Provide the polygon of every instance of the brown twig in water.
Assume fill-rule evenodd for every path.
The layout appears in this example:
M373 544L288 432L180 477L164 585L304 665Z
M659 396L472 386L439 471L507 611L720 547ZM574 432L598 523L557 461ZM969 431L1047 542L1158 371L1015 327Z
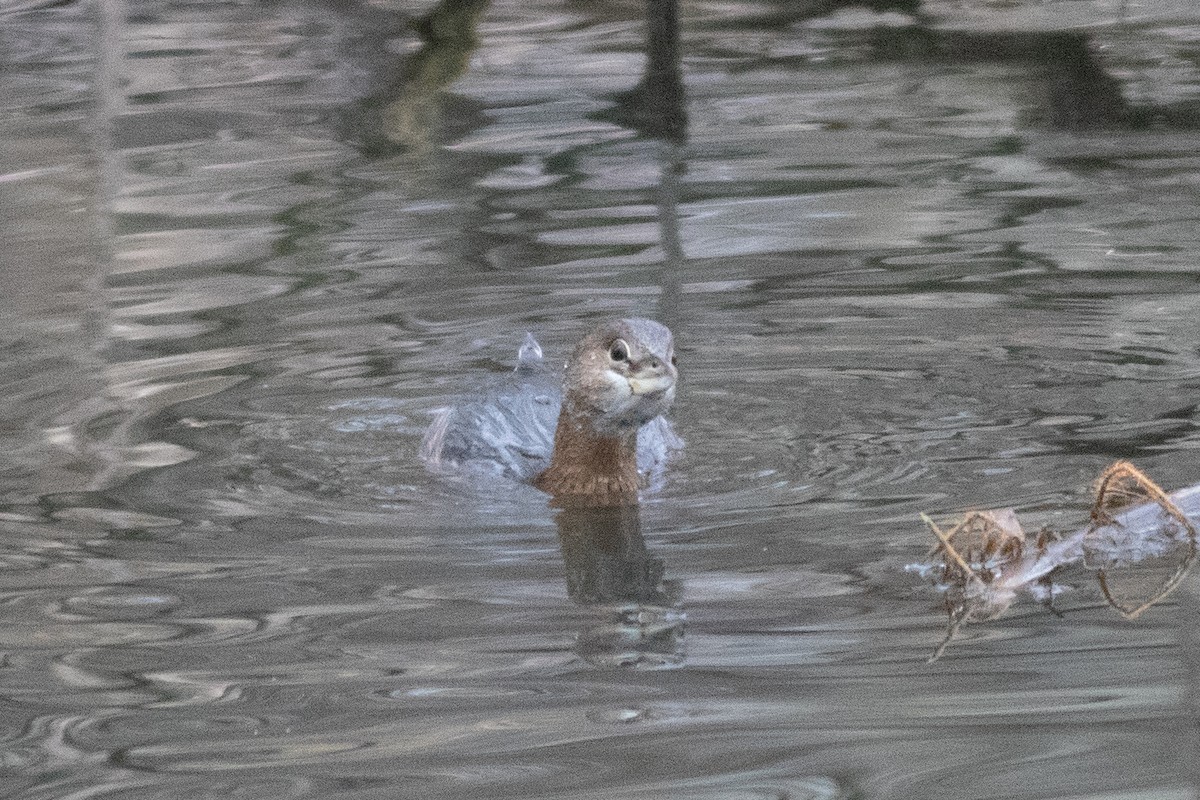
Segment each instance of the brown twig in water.
M1172 575L1155 595L1136 607L1128 607L1116 598L1110 588L1106 568L1097 568L1097 579L1106 601L1126 619L1135 619L1147 610L1161 601L1177 588L1189 570L1197 551L1197 532L1186 516L1157 484L1129 462L1120 461L1108 466L1096 483L1096 498L1092 509L1093 530L1100 526L1115 524L1108 510L1122 508L1136 503L1139 498L1157 504L1165 513L1183 526L1188 536L1188 550ZM1131 484L1145 494L1139 496L1129 489Z
M1056 615L1063 616L1053 607L1054 586L1050 577L1068 564L1087 560L1089 553L1107 557L1108 563L1097 568L1097 580L1108 604L1127 619L1134 619L1164 599L1182 582L1195 558L1198 549L1196 528L1162 488L1130 463L1122 461L1112 464L1098 477L1089 526L1062 538L1043 528L1033 548L1011 509L969 512L946 531L925 514L920 515L939 541L928 554L928 562L941 563L934 571L941 586L949 619L946 635L928 661L937 661L965 623L994 618L1007 611L1020 590L1043 592L1045 605ZM1131 564L1149 558L1155 547L1168 548L1186 533L1186 550L1173 573L1150 598L1134 607L1121 601L1111 587L1109 573L1113 564ZM1148 504L1157 506L1170 522L1149 523L1139 508ZM1170 521L1182 528L1171 530Z
M963 619L955 619L951 617L948 626L946 635L927 659L926 663L931 664L939 660L952 640L956 637L964 621Z
M948 629L945 637L930 658L930 662L937 660L965 623L992 618L1002 613L1012 601L1014 595L1008 591L993 591L992 586L1010 564L1020 560L1024 551L1025 535L1012 511L971 511L948 531L944 531L935 521L922 513L922 518L940 542L927 554L930 560L940 555L942 560L941 578L947 587L944 598L948 619Z

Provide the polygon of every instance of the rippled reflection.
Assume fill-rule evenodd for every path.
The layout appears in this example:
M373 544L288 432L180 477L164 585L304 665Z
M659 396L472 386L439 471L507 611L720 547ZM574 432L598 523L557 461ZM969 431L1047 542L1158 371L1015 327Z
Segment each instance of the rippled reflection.
M1078 528L1086 484L1110 460L1132 457L1166 486L1195 483L1196 405L1197 12L1188 2L824 3L530 2L176 4L98 0L92 4L19 2L0 7L0 198L6 289L0 295L0 473L0 767L13 797L890 797L1192 797L1196 793L1194 584L1130 624L1111 616L1092 587L1076 585L1064 620L1033 608L972 628L940 664L923 663L942 623L936 599L902 571L928 544L917 514L1015 506L1029 527ZM427 474L416 452L430 412L506 371L525 330L557 354L590 322L617 314L660 317L677 335L682 383L675 422L689 447L636 512L555 510L529 485Z
M679 584L664 577L664 562L649 554L642 536L639 510L635 505L602 508L565 508L555 515L565 568L568 595L576 602L596 609L600 618L577 636L576 652L588 662L601 666L641 667L679 665L684 661L685 618Z

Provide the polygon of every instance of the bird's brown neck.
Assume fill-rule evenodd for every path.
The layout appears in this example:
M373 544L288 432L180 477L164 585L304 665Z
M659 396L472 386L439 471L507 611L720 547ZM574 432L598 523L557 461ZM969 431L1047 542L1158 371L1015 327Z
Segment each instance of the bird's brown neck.
M569 403L564 403L556 429L553 454L550 466L536 477L534 483L540 489L554 496L557 501L592 506L627 505L636 503L640 481L637 466L637 429L615 436L605 436L597 433L586 417L569 409Z

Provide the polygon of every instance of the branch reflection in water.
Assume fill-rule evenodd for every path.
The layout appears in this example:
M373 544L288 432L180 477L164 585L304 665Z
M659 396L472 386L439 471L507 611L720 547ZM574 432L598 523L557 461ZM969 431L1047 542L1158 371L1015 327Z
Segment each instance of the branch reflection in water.
M381 124L384 135L393 144L419 151L426 151L432 146L433 132L444 123L442 116L443 95L446 89L466 73L479 42L477 29L489 0L444 0L417 22L415 26L423 45L409 60L395 84L387 87L381 94L389 99L383 107Z
M568 595L573 601L596 612L579 634L575 645L578 655L594 666L645 669L681 666L685 659L685 614L682 609L682 588L680 582L664 578L665 563L646 548L637 505L599 507L570 506L559 509L555 518L564 562Z

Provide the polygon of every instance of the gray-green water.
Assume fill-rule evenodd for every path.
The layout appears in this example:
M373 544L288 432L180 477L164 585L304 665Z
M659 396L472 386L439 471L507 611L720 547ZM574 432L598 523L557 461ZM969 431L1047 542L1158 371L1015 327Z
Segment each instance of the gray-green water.
M902 570L929 546L918 513L1015 504L1027 525L1072 528L1086 520L1089 482L1109 460L1130 457L1169 487L1200 481L1196 400L1200 379L1200 13L1190 1L1057 0L921 4L915 15L813 2L682 2L677 75L667 29L648 60L646 10L639 2L351 3L94 3L0 4L0 445L0 774L5 796L24 798L1106 798L1196 798L1199 665L1195 582L1133 624L1119 619L1080 572L1058 618L1027 602L1004 619L971 628L938 664L924 663L943 631L936 595ZM527 329L557 358L596 319L634 314L662 319L676 332L682 377L675 421L688 450L634 519L564 519L530 487L430 476L416 457L427 413L506 369Z

